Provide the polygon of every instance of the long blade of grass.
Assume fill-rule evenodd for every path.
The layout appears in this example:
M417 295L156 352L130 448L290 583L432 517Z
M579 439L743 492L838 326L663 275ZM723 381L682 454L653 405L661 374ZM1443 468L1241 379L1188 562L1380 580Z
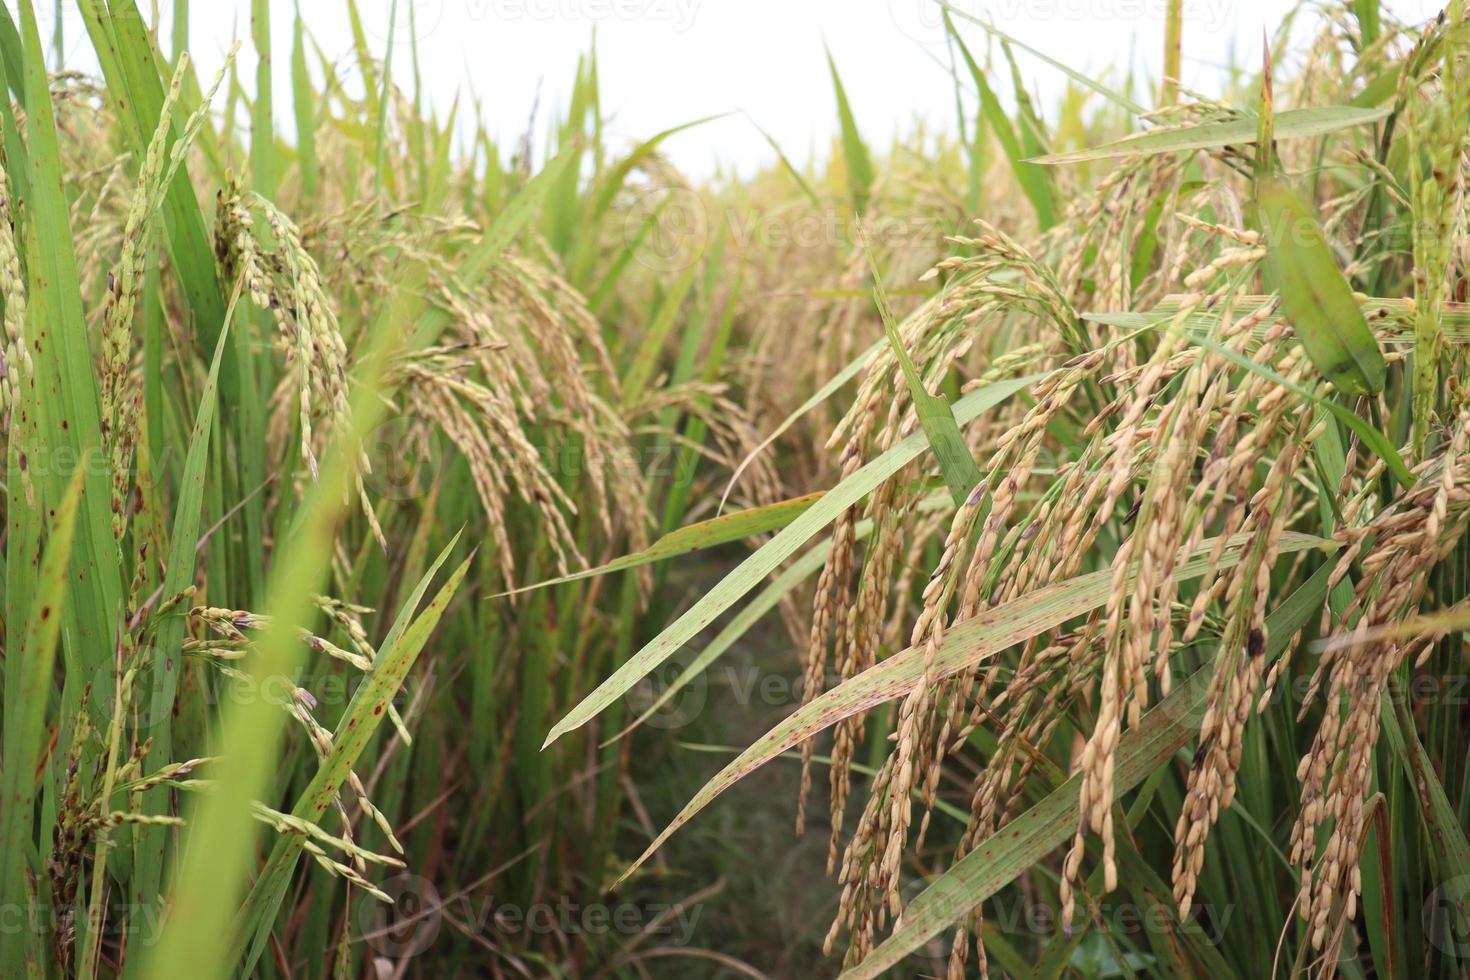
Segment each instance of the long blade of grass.
M130 124L124 127L134 153L140 156L160 116L166 86L159 73L154 47L144 19L133 0L107 0L106 10L101 3L82 4L82 11L119 118ZM223 318L226 298L218 280L211 242L187 171L181 169L169 186L162 211L168 247L181 287L200 330L201 345L206 352L213 349ZM220 388L222 403L232 409L241 395L227 350Z
M635 405L653 379L659 357L682 309L684 301L699 271L699 264L690 264L663 299L662 304L645 333L642 341L624 373L622 381L622 392L624 408Z
M1221 122L1196 123L1142 131L1096 147L1047 155L1033 159L1035 164L1054 165L1078 163L1096 160L1220 148L1228 145L1253 144L1257 139L1258 124L1254 115L1240 119ZM1385 118L1390 111L1387 107L1365 108L1350 106L1327 106L1285 110L1274 114L1274 137L1277 141L1313 137L1371 124Z
M662 536L647 548L618 558L597 567L499 593L489 598L501 598L662 561L689 553L784 528L824 496L818 492L758 507L746 509L677 528Z
M1268 241L1268 254L1285 314L1315 367L1338 389L1350 395L1371 395L1381 391L1388 371L1385 362L1348 281L1336 261L1321 226L1284 182L1270 178L1260 186L1258 202Z
M841 720L906 694L925 676L925 648L910 647L804 704L754 743L709 782L697 794L619 879L629 876L661 846L664 841L725 790L774 757ZM1104 569L1038 590L950 627L933 659L933 677L939 679L975 665L1001 651L1103 605L1111 594L1112 570ZM1215 541L1202 542L1176 569L1175 575L1181 582L1205 573ZM1289 532L1280 541L1283 555L1313 548L1336 548L1331 540ZM1220 560L1222 568L1237 564L1251 536L1239 535L1229 542ZM1137 570L1130 570L1130 583Z
M815 208L821 208L821 199L808 181L790 159L776 140L774 136L761 126L752 117L746 117L762 136L775 154L782 167L793 179L811 205Z
M754 587L816 533L919 455L928 445L923 433L914 433L841 482L728 575L679 618L620 667L560 720L546 737L545 746L595 716L676 651L695 634ZM953 406L957 422L966 422L1044 377L1033 375L976 388Z
M291 57L291 72L296 130L297 161L303 196L309 199L316 195L319 177L319 166L316 149L316 96L308 70L304 38L305 31L298 0L293 23L293 41Z
M24 232L27 284L27 323L34 362L35 405L42 423L40 448L78 461L101 444L99 392L90 339L86 332L68 202L62 182L64 171L46 68L32 3L22 0L20 14L27 99L25 125L29 157L29 217ZM77 552L69 566L71 594L67 606L67 649L80 651L85 669L93 669L110 655L122 592L119 551L112 531L110 473L97 466L89 467L76 537ZM62 466L36 467L43 497L49 502L62 499L69 475Z
M1124 95L1100 83L1094 79L1028 45L991 24L943 0L935 0L946 12L978 25L992 35L1009 44L1024 50L1060 71L1079 84L1113 102L1136 116L1144 114L1147 110L1141 105Z
M31 606L25 625L22 646L7 658L5 674L4 765L0 778L0 894L8 907L29 909L26 882L36 806L36 784L47 713L53 689L53 667L64 605L68 600L67 575L87 467L85 459L73 474L51 522L51 531L40 565ZM0 963L6 976L25 976L24 962L34 955L28 945L43 938L28 928L13 928L0 931Z
M887 298L877 264L859 218L857 225L859 241L866 257L873 283L873 296L890 346L901 368L922 429L933 451L943 477L957 505L962 505L980 483L982 476L972 454L959 429L949 403L942 397L930 394L918 374L905 348Z
M378 728L388 706L397 695L413 665L461 585L474 557L473 553L460 564L432 600L405 630L399 628L461 537L457 532L422 579L379 652L372 671L360 684L334 734L331 749L292 810L293 815L314 824L324 816ZM248 953L240 973L252 976L303 847L303 839L296 835L279 836L263 869L257 877L238 916L231 962Z
M216 409L219 371L229 335L228 319L220 334L201 395L178 492L169 556L161 594L166 598L177 595L193 581L197 570L196 556L210 443ZM156 723L150 730L150 743L145 759L149 769L156 769L172 760L171 722L181 666L179 652L185 629L184 617L170 615L151 635L151 650L145 652L145 661L152 664L149 715ZM135 862L134 895L139 902L147 901L157 894L164 867L165 828L161 826L140 827L140 843ZM158 814L168 812L166 792L143 795L144 812ZM237 286L226 315L232 316L241 289ZM146 681L139 690L149 691Z
M127 962L141 965L142 976L163 978L186 975L208 979L226 977L232 965L230 922L242 898L258 829L249 807L262 797L276 764L286 714L270 699L255 695L225 705L216 739L215 782L190 811L184 858L170 885L170 910L158 942ZM348 424L338 435L282 546L275 553L264 603L270 625L262 631L247 670L256 693L294 675L304 651L297 629L305 624L330 563L338 520L346 507L365 434L377 423L385 409L377 390L389 349L417 318L426 274L421 263L405 261L384 313L372 329L354 388Z
M721 496L719 510L722 510L739 478L755 457L767 449L797 421L813 409L827 400L868 365L872 358L885 344L886 339L875 342L826 382L778 425L754 448L747 454L735 468Z
M830 49L825 49L834 89L838 112L841 141L849 193L855 213L861 215L866 211L875 178L870 153L858 129L853 112Z
M669 138L679 133L725 117L730 113L720 113L703 117L668 128L641 143L626 156L621 159L600 179L592 201L589 217L594 223L600 220L612 206L627 180L635 168L651 157L660 145Z
M1382 710L1384 730L1389 746L1413 775L1412 783L1419 803L1419 815L1432 848L1440 880L1470 882L1470 842L1428 753L1419 738L1403 692L1399 691L1386 698ZM1462 906L1462 915L1470 915L1470 889L1462 889L1455 898Z
M607 741L611 742L621 738L646 721L702 673L790 592L822 567L831 545L830 538L815 545L776 576L771 583L742 608L710 642L632 723ZM872 519L862 519L854 526L854 540L864 540L872 531ZM947 500L947 494L941 493L919 502L918 509L927 510Z
M1044 230L1056 223L1056 206L1049 177L1045 169L1032 162L1028 162L1012 123L989 84L984 71L977 62L966 45L946 10L944 14L946 29L960 51L978 91L981 114L1000 143L1018 183L1035 210L1039 226Z

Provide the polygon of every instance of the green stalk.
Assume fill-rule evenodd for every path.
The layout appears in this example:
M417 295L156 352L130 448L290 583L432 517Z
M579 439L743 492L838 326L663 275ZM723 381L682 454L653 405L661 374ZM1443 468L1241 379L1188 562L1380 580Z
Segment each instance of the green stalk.
M1160 100L1161 106L1168 106L1176 104L1178 100L1178 81L1181 73L1182 49L1183 0L1169 0L1166 16L1164 53Z
M1440 94L1425 106L1417 99L1409 102L1410 193L1413 212L1413 280L1415 299L1411 456L1416 460L1423 457L1440 399L1440 367L1443 351L1441 316L1454 249L1453 213L1460 152L1470 121L1470 94L1467 90L1466 33L1462 0L1455 0L1446 11L1449 23L1444 36Z

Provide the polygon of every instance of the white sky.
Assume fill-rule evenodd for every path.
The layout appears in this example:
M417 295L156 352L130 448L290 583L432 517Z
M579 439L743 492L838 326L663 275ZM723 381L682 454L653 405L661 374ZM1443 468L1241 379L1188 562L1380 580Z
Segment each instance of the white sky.
M423 90L441 114L461 92L463 117L473 89L483 120L506 148L523 131L540 85L539 125L567 104L576 61L596 31L605 112L612 114L608 135L629 145L671 126L716 113L742 111L765 128L797 163L827 153L837 117L822 42L829 44L864 136L879 150L917 119L952 129L955 109L948 73L935 59L948 58L934 0L398 0L394 76L405 84L410 76L409 7L413 8ZM1120 78L1130 64L1142 77L1158 78L1166 0L950 0L1079 71ZM1285 0L1185 0L1184 84L1203 91L1219 90L1221 66L1233 60L1254 62L1262 29L1275 30L1288 6ZM708 176L719 161L745 174L774 157L757 128L738 114L679 134L664 145L673 162L693 176ZM191 50L205 78L213 74L234 36L242 36L242 80L253 86L255 57L249 43L249 0L197 0L191 6ZM346 68L353 64L345 0L302 0L306 25L324 52ZM290 132L289 61L294 3L271 0L278 126ZM65 67L97 71L74 0L63 0ZM1021 52L1022 69L1043 110L1066 83L1061 73ZM393 0L358 0L366 31L377 52L385 48ZM1392 0L1389 5L1401 17L1420 21L1440 9L1435 0ZM978 57L986 36L978 25L962 23L961 31ZM35 0L44 38L50 37L53 0ZM172 0L137 0L145 12L160 6L167 26Z

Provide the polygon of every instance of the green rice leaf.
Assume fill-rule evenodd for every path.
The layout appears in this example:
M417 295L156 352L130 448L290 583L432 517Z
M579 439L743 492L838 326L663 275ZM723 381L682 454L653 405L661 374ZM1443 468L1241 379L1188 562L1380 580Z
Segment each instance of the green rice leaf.
M683 307L684 301L699 271L698 263L691 263L664 297L635 354L624 373L622 384L622 399L625 408L635 405L653 379L659 357Z
M880 273L859 219L857 227L859 240L865 254L873 281L873 296L890 346L900 366L923 431L934 453L942 475L957 505L962 505L981 482L982 476L972 454L959 429L949 404L944 398L930 394L918 374L900 336L883 285Z
M870 155L856 124L854 115L831 52L828 48L826 54L833 83L837 105L841 140L846 169L849 192L855 213L860 215L866 211L875 177Z
M1262 183L1258 203L1268 239L1269 257L1280 293L1283 311L1315 366L1338 389L1350 395L1372 395L1383 389L1387 366L1348 282L1336 261L1321 226L1287 185L1273 178Z
M625 555L597 567L499 593L491 598L501 598L662 561L688 553L740 540L785 527L824 496L822 491L766 505L734 512L684 526L671 531L643 550Z
M709 782L697 794L619 879L625 879L653 854L664 841L725 790L773 758L841 720L905 695L925 676L925 648L910 647L804 704L754 743ZM1001 651L1103 605L1112 591L1113 571L1105 569L1037 590L949 627L935 656L932 674L937 680L978 664ZM1181 582L1206 572L1214 539L1202 543L1176 568L1175 575ZM1313 548L1335 548L1333 541L1290 532L1281 539L1281 555ZM1243 534L1232 539L1220 560L1222 568L1236 564L1252 536ZM1078 798L1074 790L1070 798L1074 809ZM1130 571L1130 583L1137 571Z
M1113 102L1134 115L1143 115L1148 110L1126 96L1098 82L1094 79L1028 45L991 24L943 0L935 0L946 12L976 24L1005 43L1021 48L1066 75L1079 84Z
M683 644L753 588L824 527L919 455L928 445L923 433L914 433L842 481L728 575L665 630L624 663L556 724L546 739L545 746L585 723L627 692L640 679L675 653ZM957 423L965 423L1040 380L1046 375L1033 375L976 388L953 406Z
M89 468L84 459L67 484L65 493L51 520L50 536L41 560L30 612L26 618L23 646L7 659L5 674L5 711L3 725L5 752L3 774L0 778L0 846L0 899L8 906L23 909L31 907L26 880L32 845L38 767L45 735L47 712L54 686L53 667L64 605L68 600L67 575L84 483ZM0 933L0 963L6 976L19 976L28 973L21 964L34 955L28 944L43 939L29 928L11 928Z
M1419 815L1432 849L1439 880L1443 882L1456 881L1462 885L1452 897L1461 907L1461 915L1470 918L1470 889L1462 886L1470 882L1470 841L1427 752L1419 738L1406 698L1401 691L1386 698L1382 710L1384 730L1389 746L1413 775L1411 782L1419 805Z
M229 321L241 290L238 284L230 303L225 327L220 331L207 379L201 394L178 493L168 559L161 594L165 600L177 595L193 582L198 568L197 550L208 460L216 407L219 369L229 336ZM186 625L182 616L171 616L164 619L151 636L151 649L144 656L152 668L149 679L138 687L150 701L148 716L156 722L150 730L151 742L145 758L149 769L158 769L172 760L172 721L182 661L180 649ZM166 827L146 826L140 828L135 864L134 893L141 899L157 894L165 865ZM159 815L169 812L167 791L142 795L143 812Z
M1056 207L1049 177L1045 169L1033 162L1028 162L1015 129L988 82L985 74L962 39L947 11L944 15L946 28L966 63L979 95L981 113L1000 143L1018 183L1035 210L1039 226L1044 230L1056 224Z
M212 743L214 782L186 813L188 827L182 857L169 886L170 911L158 940L127 961L129 970L147 977L195 976L208 980L225 977L234 965L231 922L245 893L259 827L251 812L253 802L262 799L278 765L286 715L272 699L256 696L226 702ZM373 325L353 388L349 422L337 436L273 559L263 606L267 622L246 665L255 692L294 676L305 652L299 633L314 612L310 597L319 591L327 574L339 520L348 503L365 434L378 422L385 408L377 391L388 354L418 316L427 274L421 262L403 262L384 311Z
M331 750L299 797L292 814L314 824L324 817L366 748L420 653L461 585L474 558L472 554L459 565L426 608L404 630L401 625L412 616L424 591L462 536L457 532L422 578L379 651L372 670L359 685L333 736ZM278 837L264 868L256 878L238 917L232 961L245 953L249 941L249 955L240 973L252 976L304 843L298 835L283 835Z
M740 476L756 456L767 449L799 419L831 397L870 363L872 358L885 344L886 339L875 342L866 350L851 361L840 371L832 377L769 433L735 468L721 496L720 507L723 507Z
M33 389L41 423L39 449L80 459L102 444L98 382L84 315L56 121L32 3L26 0L19 5L27 94L25 132L29 153L29 199L25 201L24 244L28 323L35 369ZM113 535L110 508L111 478L105 467L89 467L76 536L77 552L69 566L71 594L67 604L67 650L80 650L85 668L94 668L111 654L122 590L119 551ZM62 467L46 467L36 480L47 504L61 499L68 483Z

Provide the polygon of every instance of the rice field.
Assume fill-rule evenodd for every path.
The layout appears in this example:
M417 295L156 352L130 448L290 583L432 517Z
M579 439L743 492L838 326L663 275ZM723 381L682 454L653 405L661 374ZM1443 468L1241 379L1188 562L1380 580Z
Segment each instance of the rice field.
M134 0L86 0L77 17L100 73L64 72L33 0L0 6L0 418L5 459L0 797L0 978L879 977L1464 977L1470 967L1470 540L1470 166L1470 23L1460 0L1426 23L1401 23L1375 0L1303 3L1209 95L1180 85L1182 0L1167 3L1163 77L1090 78L959 8L940 3L954 122L877 144L842 80L865 67L822 50L832 87L795 94L837 120L833 146L803 163L771 140L775 163L757 174L692 180L668 161L665 142L706 119L628 142L608 138L596 47L589 46L547 133L507 143L425 100L413 45L381 44L349 0L354 57L329 59L312 32L312 9L251 0L249 31L214 74L190 57L188 0L173 0L169 31ZM1063 75L1065 96L1039 105L1031 78ZM272 24L285 20L294 43L271 52Z

